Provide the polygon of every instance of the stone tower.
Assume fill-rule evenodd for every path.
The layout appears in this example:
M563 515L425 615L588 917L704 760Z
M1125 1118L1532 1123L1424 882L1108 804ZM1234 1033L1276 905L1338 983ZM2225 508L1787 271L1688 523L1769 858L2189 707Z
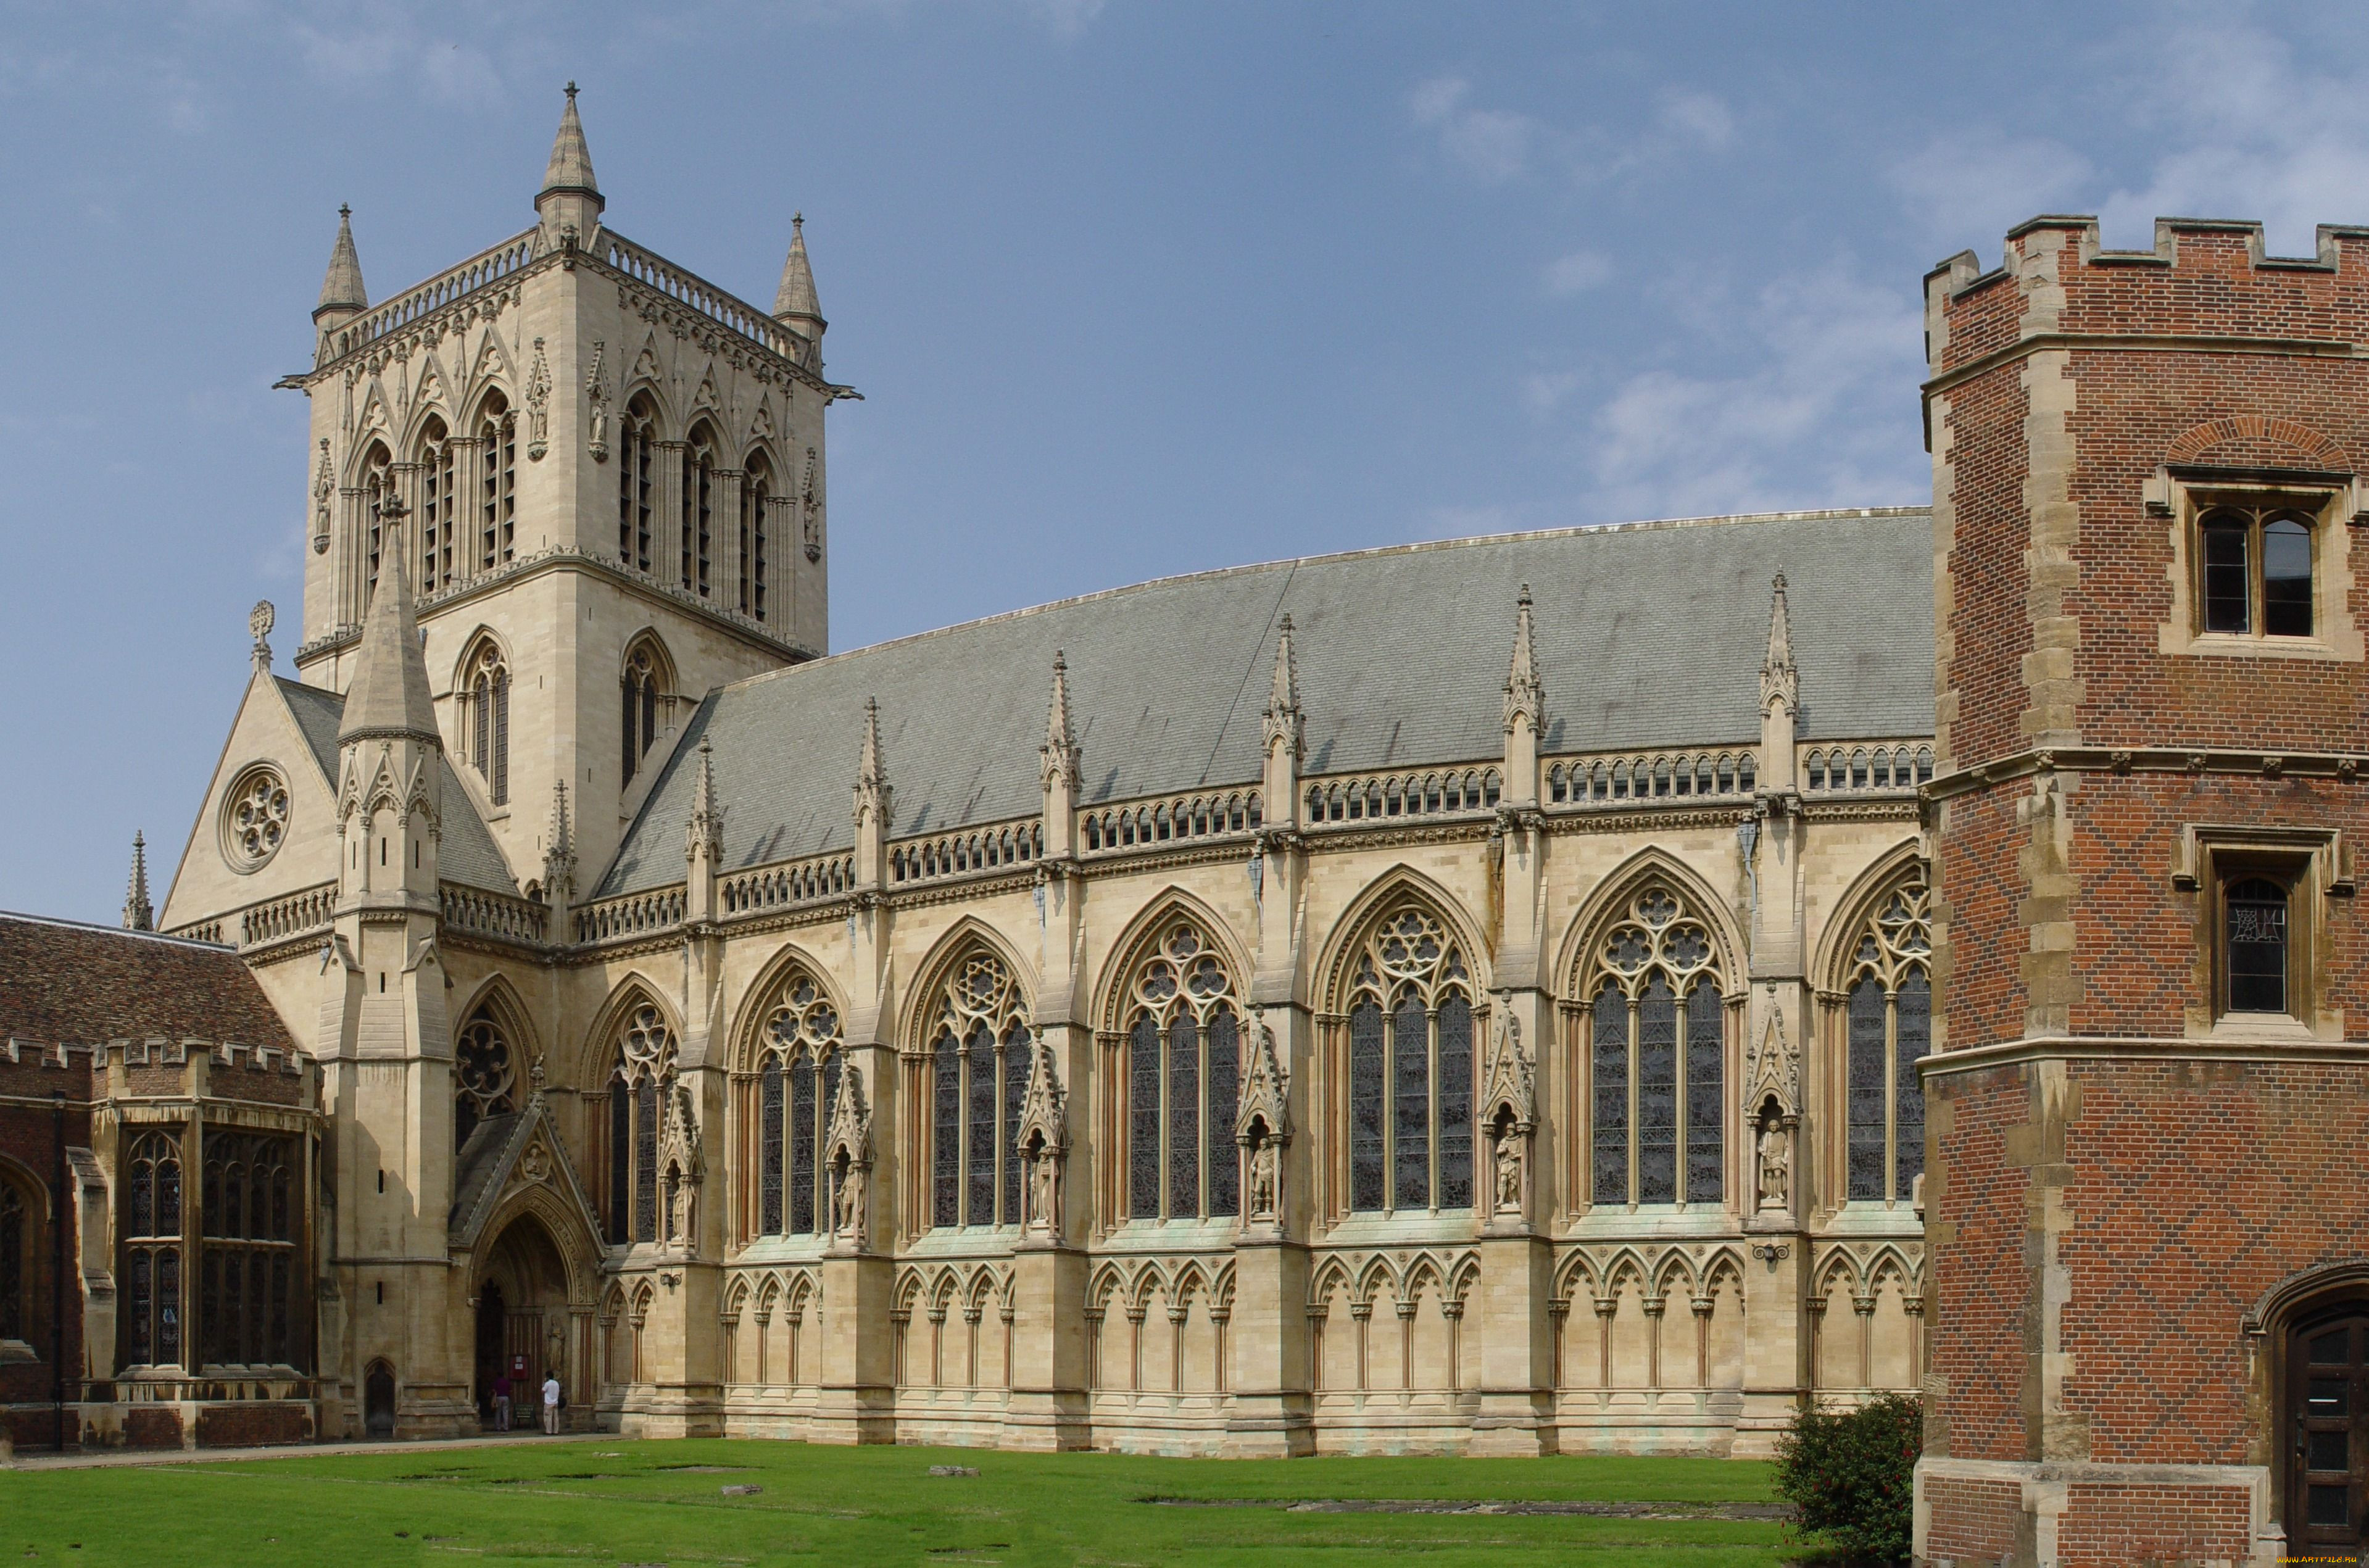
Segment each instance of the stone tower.
M2352 894L2352 841L2369 822L2356 765L2369 736L2363 625L2369 601L2352 557L2369 446L2369 231L2321 229L2316 258L2268 258L2256 224L2164 221L2150 252L2102 251L2092 219L2041 217L2012 232L2000 269L1959 256L1928 277L1927 422L1933 462L1939 775L1928 792L1937 880L1934 935L1942 1012L1925 1073L1930 1162L1922 1192L1931 1266L1927 1448L1918 1480L1917 1549L1936 1563L2260 1561L2363 1539L2369 1439L2361 1404L2369 1345L2369 1196L2356 1172L2369 1127L2369 947Z
M314 368L283 381L312 399L303 631L295 666L306 682L340 691L354 681L363 624L401 521L431 695L456 773L523 882L544 860L556 785L570 785L574 852L587 866L604 865L700 697L715 685L819 654L828 647L825 411L849 390L824 380L819 343L825 328L801 231L794 234L772 315L631 243L609 224L571 86L529 228L372 307L349 221L343 215L318 308Z

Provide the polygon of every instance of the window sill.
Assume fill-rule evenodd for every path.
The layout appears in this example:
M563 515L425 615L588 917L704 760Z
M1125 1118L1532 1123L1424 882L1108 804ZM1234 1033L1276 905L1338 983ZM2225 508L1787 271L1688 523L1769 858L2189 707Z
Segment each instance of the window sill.
M2279 1044L2313 1043L2320 1037L2310 1026L2290 1014L2244 1013L2226 1013L2216 1020L2205 1037L2216 1042Z
M2363 656L2358 650L2348 651L2318 635L2302 637L2203 632L2182 635L2168 625L2162 628L2159 650L2167 655L2303 660L2327 662L2360 662Z

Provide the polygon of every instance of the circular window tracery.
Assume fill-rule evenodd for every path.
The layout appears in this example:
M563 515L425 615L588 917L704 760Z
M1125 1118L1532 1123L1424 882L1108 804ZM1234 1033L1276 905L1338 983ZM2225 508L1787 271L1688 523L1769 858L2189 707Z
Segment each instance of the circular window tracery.
M276 769L260 763L242 773L225 795L222 824L223 855L234 870L245 875L259 868L272 858L287 835L291 811L291 797L287 784Z

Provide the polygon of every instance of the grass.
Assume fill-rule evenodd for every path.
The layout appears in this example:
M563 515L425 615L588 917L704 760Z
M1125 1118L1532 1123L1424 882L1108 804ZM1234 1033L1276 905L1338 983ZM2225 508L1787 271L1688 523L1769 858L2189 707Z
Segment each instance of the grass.
M1343 1565L1406 1553L1431 1564L1778 1564L1790 1559L1779 1523L1755 1518L1292 1511L1274 1505L1295 1500L1583 1501L1708 1505L1769 1502L1769 1466L1710 1459L1585 1457L1508 1459L1389 1458L1244 1461L898 1448L842 1448L748 1440L636 1441L601 1441L0 1473L0 1563L257 1568L360 1568L386 1564L776 1568L780 1565L883 1563ZM931 1477L933 1463L975 1466L978 1477ZM1246 1506L1180 1505L1153 1499L1251 1503ZM724 1496L722 1486L761 1486L756 1495Z

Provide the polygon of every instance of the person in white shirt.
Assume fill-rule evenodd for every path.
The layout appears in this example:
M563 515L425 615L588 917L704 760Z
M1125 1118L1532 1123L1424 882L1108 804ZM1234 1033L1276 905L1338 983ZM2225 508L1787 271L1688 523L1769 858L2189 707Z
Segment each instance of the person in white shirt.
M555 1372L547 1376L542 1387L543 1429L546 1435L557 1435L559 1428L558 1422L561 1393L561 1386Z

